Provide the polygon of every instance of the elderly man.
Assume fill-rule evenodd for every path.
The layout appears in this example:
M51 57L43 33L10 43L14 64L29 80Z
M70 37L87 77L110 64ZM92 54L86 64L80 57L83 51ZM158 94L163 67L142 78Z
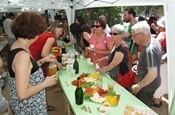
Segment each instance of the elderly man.
M153 100L153 95L155 91L160 85L161 81L160 74L160 68L162 52L161 51L161 46L159 42L154 38L152 38L150 32L150 28L146 21L141 21L132 26L132 32L131 30L132 39L138 44L143 46L143 48L140 54L137 67L137 79L138 83L132 86L132 91L136 96L139 99L144 103L149 106L151 106L152 98Z

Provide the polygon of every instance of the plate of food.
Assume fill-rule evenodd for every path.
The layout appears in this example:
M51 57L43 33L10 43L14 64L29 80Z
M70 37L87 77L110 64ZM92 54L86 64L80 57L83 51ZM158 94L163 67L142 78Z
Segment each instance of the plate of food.
M86 88L84 91L84 99L90 101L102 104L105 103L109 103L111 107L112 106L116 106L118 104L120 96L120 94L116 93L113 91L109 91L104 89L94 88Z
M157 115L153 110L146 108L132 105L126 105L124 112L124 114L122 115Z
M80 77L80 81L81 85L82 88L86 88L94 86L96 82L100 77L100 74L98 73L83 73L78 77ZM72 81L71 84L75 86L77 86L77 80L76 79Z

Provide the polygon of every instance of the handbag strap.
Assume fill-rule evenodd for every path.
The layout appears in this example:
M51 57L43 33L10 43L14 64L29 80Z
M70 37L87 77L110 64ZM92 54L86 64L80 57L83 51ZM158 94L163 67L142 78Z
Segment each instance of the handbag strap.
M126 47L123 47L127 50L126 51L128 58L129 64L132 65L131 59L129 51ZM121 43L120 46L124 46L124 43ZM130 67L127 62L126 62L128 66L129 70L130 68ZM120 68L120 63L119 66Z

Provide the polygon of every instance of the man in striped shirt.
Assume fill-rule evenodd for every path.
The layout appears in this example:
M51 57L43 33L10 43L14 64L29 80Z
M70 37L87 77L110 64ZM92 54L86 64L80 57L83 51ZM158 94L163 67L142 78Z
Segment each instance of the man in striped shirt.
M136 96L139 99L144 103L149 106L151 106L153 95L155 91L160 85L161 81L160 74L161 56L162 56L161 47L160 43L154 38L151 37L150 28L146 21L141 21L143 22L139 22L132 26L132 32L131 30L132 38L137 44L144 46L140 54L137 67L137 82L139 82L131 87L132 91Z

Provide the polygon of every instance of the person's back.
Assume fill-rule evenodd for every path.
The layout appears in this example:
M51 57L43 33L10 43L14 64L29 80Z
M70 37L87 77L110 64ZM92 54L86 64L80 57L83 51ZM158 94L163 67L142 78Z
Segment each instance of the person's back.
M14 35L11 30L12 19L14 18L14 14L13 13L9 13L8 17L4 20L3 25L4 30L7 35L7 39L10 45L14 43L16 40Z

